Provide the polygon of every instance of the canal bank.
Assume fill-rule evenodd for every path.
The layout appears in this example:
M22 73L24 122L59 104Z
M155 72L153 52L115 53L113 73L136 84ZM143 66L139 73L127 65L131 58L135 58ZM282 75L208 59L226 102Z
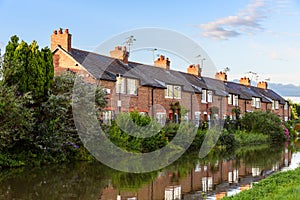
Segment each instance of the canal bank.
M272 146L265 144L240 148L233 151L213 151L208 156L203 159L199 159L197 152L186 154L177 161L166 168L154 172L143 174L133 174L117 171L109 168L99 163L78 162L73 164L51 165L42 167L28 168L20 168L0 171L0 199L77 199L119 199L123 200L134 199L154 199L152 200L164 199L169 200L178 198L185 199L198 199L203 197L214 199L221 194L231 192L233 188L245 189L255 182L264 179L267 175L285 168L293 164L294 152L284 145L282 146L278 145Z

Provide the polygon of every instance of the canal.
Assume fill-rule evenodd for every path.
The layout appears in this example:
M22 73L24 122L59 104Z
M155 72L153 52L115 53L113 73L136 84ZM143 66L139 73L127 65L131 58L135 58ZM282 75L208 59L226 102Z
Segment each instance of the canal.
M0 199L7 200L14 199L19 200L56 199L54 200L64 199L97 200L95 199L111 200L157 200L164 199L168 200L179 199L219 199L226 195L233 195L243 190L251 188L252 184L279 170L285 170L299 166L300 158L300 154L284 144L282 145L262 145L250 146L232 150L216 150L212 152L204 159L198 159L198 152L185 154L178 160L166 168L154 172L142 174L133 174L117 171L98 163L79 162L71 164L54 165L36 168L20 168L0 171Z

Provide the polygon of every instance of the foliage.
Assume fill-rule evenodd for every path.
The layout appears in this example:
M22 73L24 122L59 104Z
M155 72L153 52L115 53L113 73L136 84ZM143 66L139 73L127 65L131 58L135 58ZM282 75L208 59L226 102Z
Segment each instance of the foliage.
M266 143L270 141L270 139L268 135L266 134L250 132L246 132L245 130L237 130L239 131L235 131L234 137L235 135L235 140L237 141L239 145L244 145L259 144Z
M0 130L0 151L6 151L11 148L19 144L31 142L32 140L32 135L31 133L33 125L33 110L27 107L26 104L30 103L32 99L30 94L26 94L22 96L16 95L16 87L8 87L0 83L0 125L1 123Z
M168 143L168 139L165 135L165 131L163 130L160 131L160 125L155 120L151 120L150 116L144 116L140 114L136 111L126 114L128 113L122 113L118 115L116 121L113 121L111 127L105 127L105 131L111 141L120 147L128 151L137 152L150 152L158 149L163 147ZM146 134L152 135L153 136L144 138L138 136L140 135L147 135ZM134 133L138 137L135 137L129 134L129 131ZM139 127L144 127L148 126L147 132L146 130Z
M74 81L76 76L70 72L66 72L59 76L55 76L52 88L49 92L49 96L46 102L42 103L40 107L36 110L37 120L38 118L35 129L35 144L42 150L54 155L60 154L64 156L60 159L73 159L76 155L81 150L82 144L80 139L77 133L76 127L73 119L72 106L72 99L73 87ZM98 88L96 94L96 102L102 102L96 105L104 107L106 105L102 101L106 98L102 88Z
M280 199L298 199L300 195L300 168L295 169L297 170L277 173L263 180L258 183L253 185L252 189L244 191L234 196L230 197L225 197L224 200L229 199L246 199L244 200L253 199L263 199L267 200Z
M6 47L6 50L4 55L3 74L4 80L3 80L6 85L11 86L16 85L17 90L20 94L24 94L28 92L32 92L33 98L39 102L40 101L45 99L47 95L48 91L51 86L54 74L54 70L51 50L47 47L40 50L35 40L29 46L26 42L22 41L19 44L19 38L16 36L12 36L11 39Z
M253 132L265 134L269 135L270 139L273 141L283 141L286 139L280 118L275 114L270 112L256 111L249 113L245 113L245 114L241 120L242 128L248 132Z

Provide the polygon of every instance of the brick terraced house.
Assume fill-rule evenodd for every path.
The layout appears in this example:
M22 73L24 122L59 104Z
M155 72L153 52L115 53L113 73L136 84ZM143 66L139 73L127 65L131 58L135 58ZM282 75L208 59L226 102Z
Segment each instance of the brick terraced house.
M205 77L201 76L201 69L199 65L191 65L187 67L187 73L170 69L170 60L161 55L155 62L153 66L140 63L132 62L128 60L129 54L125 47L118 46L110 52L110 56L106 56L91 52L72 48L72 36L67 29L64 30L60 29L54 31L51 37L51 49L53 53L53 58L55 75L58 75L65 71L82 72L84 76L97 82L106 89L108 103L103 112L103 120L110 120L119 112L128 112L136 110L147 115L155 117L160 121L168 120L178 122L181 120L192 120L198 123L202 121L218 120L228 116L234 118L233 109L238 107L242 114L246 112L251 112L255 110L272 111L282 118L282 120L288 120L290 115L290 110L288 102L274 91L268 88L266 82L259 82L257 87L251 86L250 79L245 77L241 78L239 83L227 81L227 76L225 72L217 72L214 78Z

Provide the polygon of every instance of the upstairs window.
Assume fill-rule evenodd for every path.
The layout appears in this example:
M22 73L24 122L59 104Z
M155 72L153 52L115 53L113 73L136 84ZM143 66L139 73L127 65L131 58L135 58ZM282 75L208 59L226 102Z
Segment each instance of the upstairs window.
M116 83L116 93L126 94L126 79L122 77L120 77Z
M255 105L256 99L255 97L252 97L251 106L254 107L255 107L256 103Z
M181 99L181 86L174 86L174 98L179 99Z
M207 103L207 90L202 89L204 90L202 90L201 101L203 103Z
M228 99L228 105L232 105L232 94L229 94Z
M285 102L284 109L284 110L288 110L288 102Z
M251 103L252 107L259 108L261 107L261 102L260 98L254 97L252 97L252 99Z
M275 109L278 110L279 108L279 101L275 101Z
M135 79L127 79L127 94L136 95L137 95L137 80Z
M209 90L207 92L207 102L211 102L209 103L213 102L213 92Z
M173 85L167 85L167 88L165 90L165 98L170 98L181 99L181 86Z
M238 95L233 95L233 104L234 106L238 106Z
M256 108L260 108L261 106L260 98L256 98L256 105L255 103L256 107L255 105Z
M125 78L121 77L116 83L116 93L135 95L137 95L138 82L139 81L135 79Z

